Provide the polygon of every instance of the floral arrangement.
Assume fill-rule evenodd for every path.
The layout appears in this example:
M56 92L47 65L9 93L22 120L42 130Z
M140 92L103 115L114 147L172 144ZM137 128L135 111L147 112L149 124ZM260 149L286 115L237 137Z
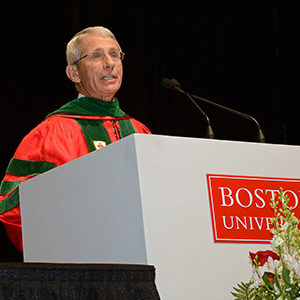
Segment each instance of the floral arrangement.
M252 267L252 275L250 281L247 283L242 282L235 287L231 293L235 300L271 300L275 299L286 300L300 300L300 232L298 226L299 220L292 211L294 209L288 205L289 199L284 195L283 188L277 196L271 200L271 206L274 210L274 216L271 221L273 226L270 231L273 235L271 246L273 250L259 251L255 253L249 253Z

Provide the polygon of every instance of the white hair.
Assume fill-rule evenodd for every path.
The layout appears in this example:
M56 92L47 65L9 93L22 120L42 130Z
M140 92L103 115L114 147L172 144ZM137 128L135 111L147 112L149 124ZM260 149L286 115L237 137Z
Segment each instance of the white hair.
M68 64L72 64L76 61L80 59L82 53L81 52L80 41L88 34L94 34L98 35L102 37L108 37L113 38L116 42L121 52L121 48L114 35L110 30L104 27L100 26L95 26L93 27L89 27L85 29L81 30L81 31L74 35L67 45L66 50L66 56L67 62Z

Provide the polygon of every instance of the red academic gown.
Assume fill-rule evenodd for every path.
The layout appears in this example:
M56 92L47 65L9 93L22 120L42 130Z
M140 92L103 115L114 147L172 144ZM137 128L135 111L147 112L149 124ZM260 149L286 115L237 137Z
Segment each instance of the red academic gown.
M2 221L7 232L8 236L14 245L19 251L23 251L22 244L20 208L18 200L18 184L23 181L36 176L46 171L82 156L92 151L100 148L105 144L114 142L122 138L120 127L120 122L123 120L130 121L137 133L150 134L149 129L144 125L138 121L124 114L120 117L108 116L97 116L67 115L62 114L58 115L53 115L48 117L28 134L22 141L16 151L9 165L4 178L1 184L0 203L0 221ZM105 130L108 135L109 142L105 141L101 138L93 141L94 143L88 140L86 132L79 121L90 122L101 122L103 131L103 124Z

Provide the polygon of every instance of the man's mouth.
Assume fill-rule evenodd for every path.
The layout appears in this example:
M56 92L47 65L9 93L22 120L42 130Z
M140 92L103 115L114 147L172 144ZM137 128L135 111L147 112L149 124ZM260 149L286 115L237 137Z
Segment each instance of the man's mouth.
M106 75L101 78L103 80L111 80L116 79L116 77L112 75Z

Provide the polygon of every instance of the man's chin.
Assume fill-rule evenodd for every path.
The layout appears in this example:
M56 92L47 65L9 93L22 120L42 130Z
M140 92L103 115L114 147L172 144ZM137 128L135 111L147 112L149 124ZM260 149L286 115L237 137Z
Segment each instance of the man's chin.
M114 97L114 96L117 92L118 91L120 86L119 85L115 86L113 85L109 85L111 86L106 86L106 88L100 90L98 94L99 96L101 95L100 99L104 100L105 101L112 101Z
M109 80L109 81L102 83L100 89L99 87L99 91L103 92L105 94L114 94L118 91L120 87L120 83L117 81Z

